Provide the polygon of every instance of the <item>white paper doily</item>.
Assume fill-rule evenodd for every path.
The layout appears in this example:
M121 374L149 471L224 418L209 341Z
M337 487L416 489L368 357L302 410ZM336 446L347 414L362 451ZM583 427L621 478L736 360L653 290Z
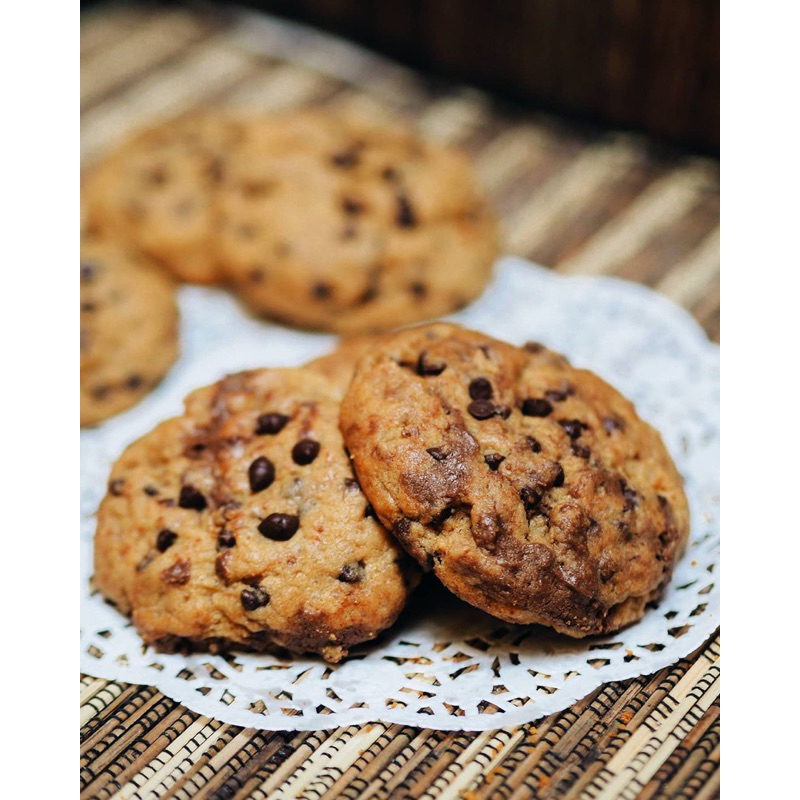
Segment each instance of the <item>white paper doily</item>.
M476 303L451 318L456 322L517 344L534 339L568 355L575 365L591 368L634 400L639 414L658 428L684 477L691 510L691 542L663 599L639 623L615 635L575 641L537 628L511 626L489 617L427 583L397 623L377 641L357 647L347 661L335 667L309 656L284 660L268 655L164 655L145 647L128 621L98 595L89 596L95 509L104 492L111 464L128 443L167 417L181 413L183 395L230 372L253 367L300 364L331 349L335 337L289 330L252 319L222 290L183 286L179 293L182 316L182 357L160 387L135 408L81 435L82 591L81 670L93 676L152 685L196 712L230 723L262 729L318 730L376 720L443 729L483 730L528 722L567 707L605 682L654 672L697 649L719 625L719 352L688 313L646 288L611 278L562 277L518 259L508 257L498 262L494 281Z

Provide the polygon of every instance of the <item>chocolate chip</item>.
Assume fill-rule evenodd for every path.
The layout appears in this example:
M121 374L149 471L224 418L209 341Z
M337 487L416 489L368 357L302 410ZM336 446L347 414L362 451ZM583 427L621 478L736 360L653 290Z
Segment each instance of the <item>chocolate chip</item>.
M563 419L558 421L560 425L567 434L571 440L575 440L579 438L584 430L588 430L588 425L577 419Z
M330 298L333 292L333 288L329 283L319 282L314 285L311 292L313 297L318 300L325 300Z
M620 479L621 488L624 499L624 511L626 512L631 511L638 506L639 496L637 491L629 486L624 479Z
M496 409L494 404L489 400L479 399L481 400L475 400L468 405L467 408L468 412L475 418L479 420L484 420L494 416Z
M417 361L416 368L417 373L421 376L437 376L443 372L446 368L446 364L443 362L429 362L425 359L427 354L424 350L419 356Z
M342 208L347 215L357 215L361 213L365 210L365 205L359 200L349 197L344 197L341 201Z
M556 476L553 482L553 486L560 487L564 485L565 479L565 474L561 464L556 464L557 471Z
M126 388L130 390L135 390L141 387L144 383L144 379L140 375L134 374L128 377L125 383Z
M412 282L409 286L409 290L411 294L418 298L422 298L426 296L428 290L426 284L421 282Z
M407 535L410 529L411 520L407 518L403 518L394 524L392 529L393 533L401 537Z
M489 380L483 377L479 377L471 381L469 385L469 395L473 400L486 399L491 399L493 395L493 389Z
M531 450L535 453L540 453L542 449L541 445L538 440L531 436L526 436L526 440Z
M344 483L345 489L350 490L356 489L360 489L360 486L356 478L349 477L344 479Z
M310 439L304 439L295 444L292 450L292 457L295 463L299 465L307 465L313 462L320 452L320 442Z
M267 413L259 416L257 420L255 433L258 435L273 435L279 433L289 421L289 417L279 413Z
M603 424L606 431L609 435L614 432L624 430L624 423L621 419L609 417L603 419Z
M215 573L227 586L230 582L230 575L228 571L227 563L231 555L230 552L226 551L217 556L215 560Z
M428 448L427 451L434 459L441 462L447 458L447 453L441 448Z
M80 278L81 282L90 282L94 279L96 271L96 266L87 262L81 262L80 267Z
M396 199L397 206L395 219L396 223L399 227L404 227L408 228L413 227L417 224L417 219L413 208L408 198L404 194L399 194Z
M299 517L295 515L279 513L273 513L268 516L258 525L258 529L261 534L270 539L277 541L285 541L290 539L297 531L299 527Z
M524 505L526 513L526 516L529 520L538 513L538 508L542 495L538 490L532 487L525 487L520 491L519 495Z
M381 173L381 177L385 180L389 182L393 182L397 180L399 176L398 172L392 167L385 167Z
M251 464L248 470L249 481L251 492L255 494L269 487L273 482L275 478L275 469L273 463L267 458L262 456L255 459Z
M181 508L202 511L207 507L207 502L203 494L199 492L196 488L190 485L186 485L181 488L178 504Z
M243 608L248 611L254 611L269 604L270 600L270 594L260 587L250 587L242 590L240 597Z
M146 486L143 490L146 495L151 496L156 496L159 494L159 490L155 487L151 486Z
M345 583L357 583L364 579L365 573L365 565L363 561L359 561L357 562L352 562L344 565L337 577L338 580Z
M527 416L542 417L548 416L553 410L552 404L547 400L543 398L528 398L523 401L521 407L522 413Z
M590 448L588 446L576 443L572 443L571 447L572 453L576 456L584 459L588 459L591 454Z
M171 547L177 539L177 533L168 529L162 529L158 534L156 540L156 548L162 553Z
M95 399L99 400L103 400L108 396L111 391L111 387L108 385L102 385L92 388L92 395Z
M568 395L567 391L557 390L546 390L545 393L545 397L552 402L562 402L566 400Z
M165 569L160 573L161 580L169 585L178 586L185 585L190 579L190 561L187 559L178 559L172 566Z
M358 149L354 147L333 155L331 158L331 163L335 166L342 168L352 168L358 165L359 159Z
M507 419L511 415L512 409L507 406L498 406L495 411L496 415L503 419Z
M252 269L248 274L248 278L249 282L257 284L262 282L265 276L263 270L259 269Z
M88 312L86 313L92 312L96 310L96 304L88 302L84 302L80 304L80 308L81 312Z
M529 341L523 345L523 349L531 353L539 353L546 349L541 343Z
M123 488L125 484L125 479L115 479L109 482L108 489L109 493L114 496L121 496Z
M491 454L487 454L484 458L485 463L488 465L491 471L497 471L501 463L505 460L505 456L498 453L493 453Z
M236 539L233 533L225 529L221 529L218 534L217 541L219 548L229 548L236 545Z

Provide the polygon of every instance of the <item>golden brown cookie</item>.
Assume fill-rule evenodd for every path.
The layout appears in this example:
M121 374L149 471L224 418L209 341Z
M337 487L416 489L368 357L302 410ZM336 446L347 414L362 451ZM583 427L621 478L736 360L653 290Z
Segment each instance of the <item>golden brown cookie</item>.
M456 326L438 324L402 331L370 351L359 362L342 406L341 426L361 484L377 515L413 556L462 599L508 622L545 624L574 637L612 631L641 617L648 602L660 596L688 536L688 510L681 480L657 432L637 417L632 404L595 374L571 367L566 359L535 344L522 349Z
M175 301L175 287L171 280L143 259L108 241L88 237L81 244L80 312L81 358L81 426L95 424L134 405L161 380L178 356L178 313Z
M393 623L418 580L417 568L376 520L354 476L338 428L338 392L326 379L305 369L265 369L232 375L187 397L184 416L168 420L130 446L113 467L108 493L99 507L95 551L95 583L102 592L128 614L145 641L167 648L184 639L216 648L230 645L261 649L275 645L297 652L316 652L332 662L342 659L352 645L372 638Z
M451 312L475 298L486 285L497 250L497 229L466 160L454 151L421 141L407 133L321 112L301 112L254 120L243 126L243 139L226 157L224 181L219 190L220 227L219 254L225 273L254 311L302 327L350 333L386 329Z
M216 231L216 189L222 177L224 156L239 137L239 123L219 113L193 115L153 126L134 136L89 172L84 182L82 193L90 225L142 250L167 268L179 279L197 283L215 283L220 279L214 242Z

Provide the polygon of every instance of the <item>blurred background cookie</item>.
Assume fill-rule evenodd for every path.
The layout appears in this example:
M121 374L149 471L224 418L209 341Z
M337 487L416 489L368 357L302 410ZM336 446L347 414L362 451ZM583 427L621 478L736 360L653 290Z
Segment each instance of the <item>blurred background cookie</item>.
M82 240L80 274L81 426L95 424L134 405L161 380L176 359L178 352L178 312L175 301L175 289L171 280L144 259L107 240L90 237Z
M375 517L354 476L338 426L338 392L325 378L305 369L265 369L232 375L187 397L184 415L167 421L131 445L113 467L108 492L99 509L95 548L96 586L124 612L130 614L145 642L171 649L181 639L216 648L229 645L258 649L277 645L295 652L315 652L334 662L344 657L351 645L371 639L394 622L418 580L420 572Z

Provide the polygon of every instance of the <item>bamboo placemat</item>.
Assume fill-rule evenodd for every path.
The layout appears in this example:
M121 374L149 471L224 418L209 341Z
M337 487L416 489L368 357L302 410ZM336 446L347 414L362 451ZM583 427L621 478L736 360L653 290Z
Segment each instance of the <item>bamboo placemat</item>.
M82 162L88 164L123 135L157 117L178 114L207 103L266 110L316 104L355 108L413 122L429 135L469 151L507 230L506 250L568 274L610 274L647 284L689 309L713 340L719 340L719 183L717 162L668 151L641 137L581 127L508 105L468 87L445 85L326 36L265 17L111 6L86 15L82 27L81 54ZM374 723L322 732L259 732L213 721L192 712L152 688L81 676L81 785L83 798L514 798L711 798L719 795L719 634L693 655L652 676L606 685L569 709L526 726L472 735Z

